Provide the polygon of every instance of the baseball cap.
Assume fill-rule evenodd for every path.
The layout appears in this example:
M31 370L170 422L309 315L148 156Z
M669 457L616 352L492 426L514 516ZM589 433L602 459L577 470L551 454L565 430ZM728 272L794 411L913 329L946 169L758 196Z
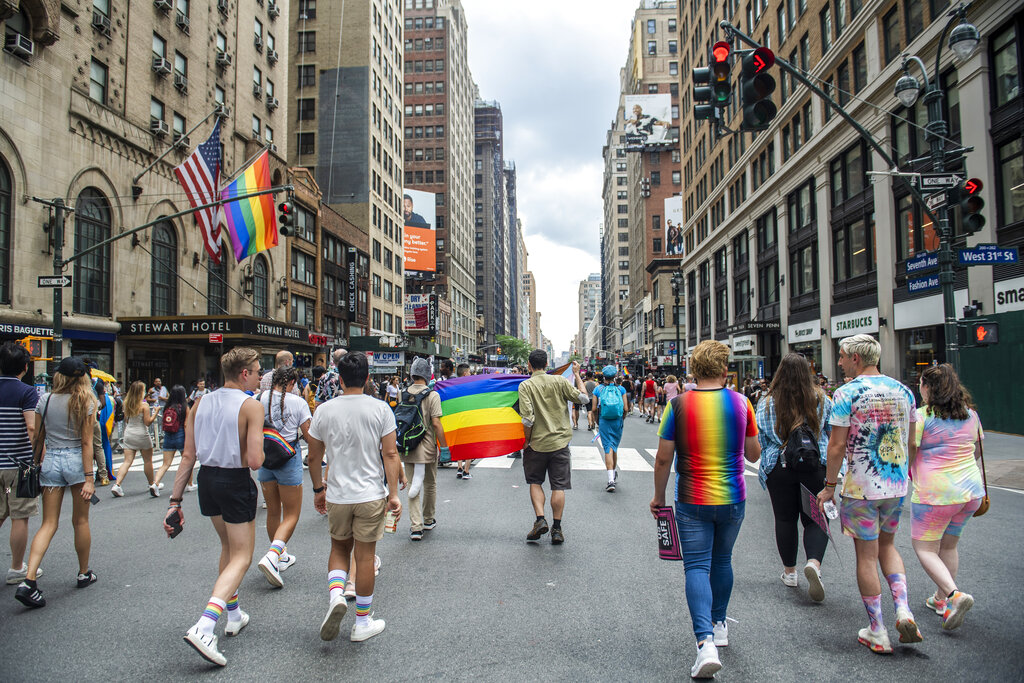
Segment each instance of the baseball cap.
M69 377L79 377L90 374L89 369L81 359L76 357L65 357L60 362L56 370L56 372Z
M607 365L602 369L602 373L605 377L612 378L617 374L617 368L613 365Z

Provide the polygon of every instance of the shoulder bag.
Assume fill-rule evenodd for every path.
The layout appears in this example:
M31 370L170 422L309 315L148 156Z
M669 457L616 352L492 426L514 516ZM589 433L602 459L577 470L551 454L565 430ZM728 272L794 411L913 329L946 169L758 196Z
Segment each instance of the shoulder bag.
M279 431L273 423L271 413L271 403L273 399L273 391L263 393L269 394L266 416L263 431L264 462L263 467L269 470L279 469L288 463L297 452L295 448L283 438Z
M37 498L41 493L40 478L41 461L46 437L46 416L52 397L51 393L47 398L47 402L42 414L41 426L35 437L32 450L33 456L31 463L19 463L19 469L16 495L20 498Z
M979 438L978 442L979 456L981 463L981 471L983 479L984 493L981 504L972 516L979 517L985 514L988 510L990 506L990 500L987 488L987 479L983 456L983 442L979 429Z

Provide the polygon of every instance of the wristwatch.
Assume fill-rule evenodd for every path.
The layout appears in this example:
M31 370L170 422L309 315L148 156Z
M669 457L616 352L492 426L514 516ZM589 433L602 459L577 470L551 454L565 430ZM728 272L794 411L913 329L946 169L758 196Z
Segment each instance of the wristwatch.
M315 494L318 494L326 490L326 486L325 484L321 486L321 487L312 489Z

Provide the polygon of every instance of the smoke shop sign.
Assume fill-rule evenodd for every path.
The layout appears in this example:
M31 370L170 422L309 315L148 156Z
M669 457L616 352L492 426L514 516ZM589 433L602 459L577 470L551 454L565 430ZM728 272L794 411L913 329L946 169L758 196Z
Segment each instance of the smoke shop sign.
M863 333L875 333L879 332L878 317L878 309L874 308L832 317L831 322L831 338L841 338Z
M179 318L157 319L151 318L121 321L121 336L157 337L179 337L206 336L210 334L246 335L292 341L308 341L308 330L292 325L245 317L198 317L194 318L178 317Z

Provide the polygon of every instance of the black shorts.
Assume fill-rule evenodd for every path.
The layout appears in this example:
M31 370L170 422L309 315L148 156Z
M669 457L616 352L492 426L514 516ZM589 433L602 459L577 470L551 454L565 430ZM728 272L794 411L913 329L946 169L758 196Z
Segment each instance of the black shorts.
M258 494L256 485L248 468L222 468L202 465L197 476L199 509L202 515L207 517L222 516L225 523L239 524L252 522L256 516Z
M565 490L571 490L571 472L570 451L568 446L552 452L538 452L528 448L524 448L523 461L523 467L527 484L544 485L546 475L552 491Z

